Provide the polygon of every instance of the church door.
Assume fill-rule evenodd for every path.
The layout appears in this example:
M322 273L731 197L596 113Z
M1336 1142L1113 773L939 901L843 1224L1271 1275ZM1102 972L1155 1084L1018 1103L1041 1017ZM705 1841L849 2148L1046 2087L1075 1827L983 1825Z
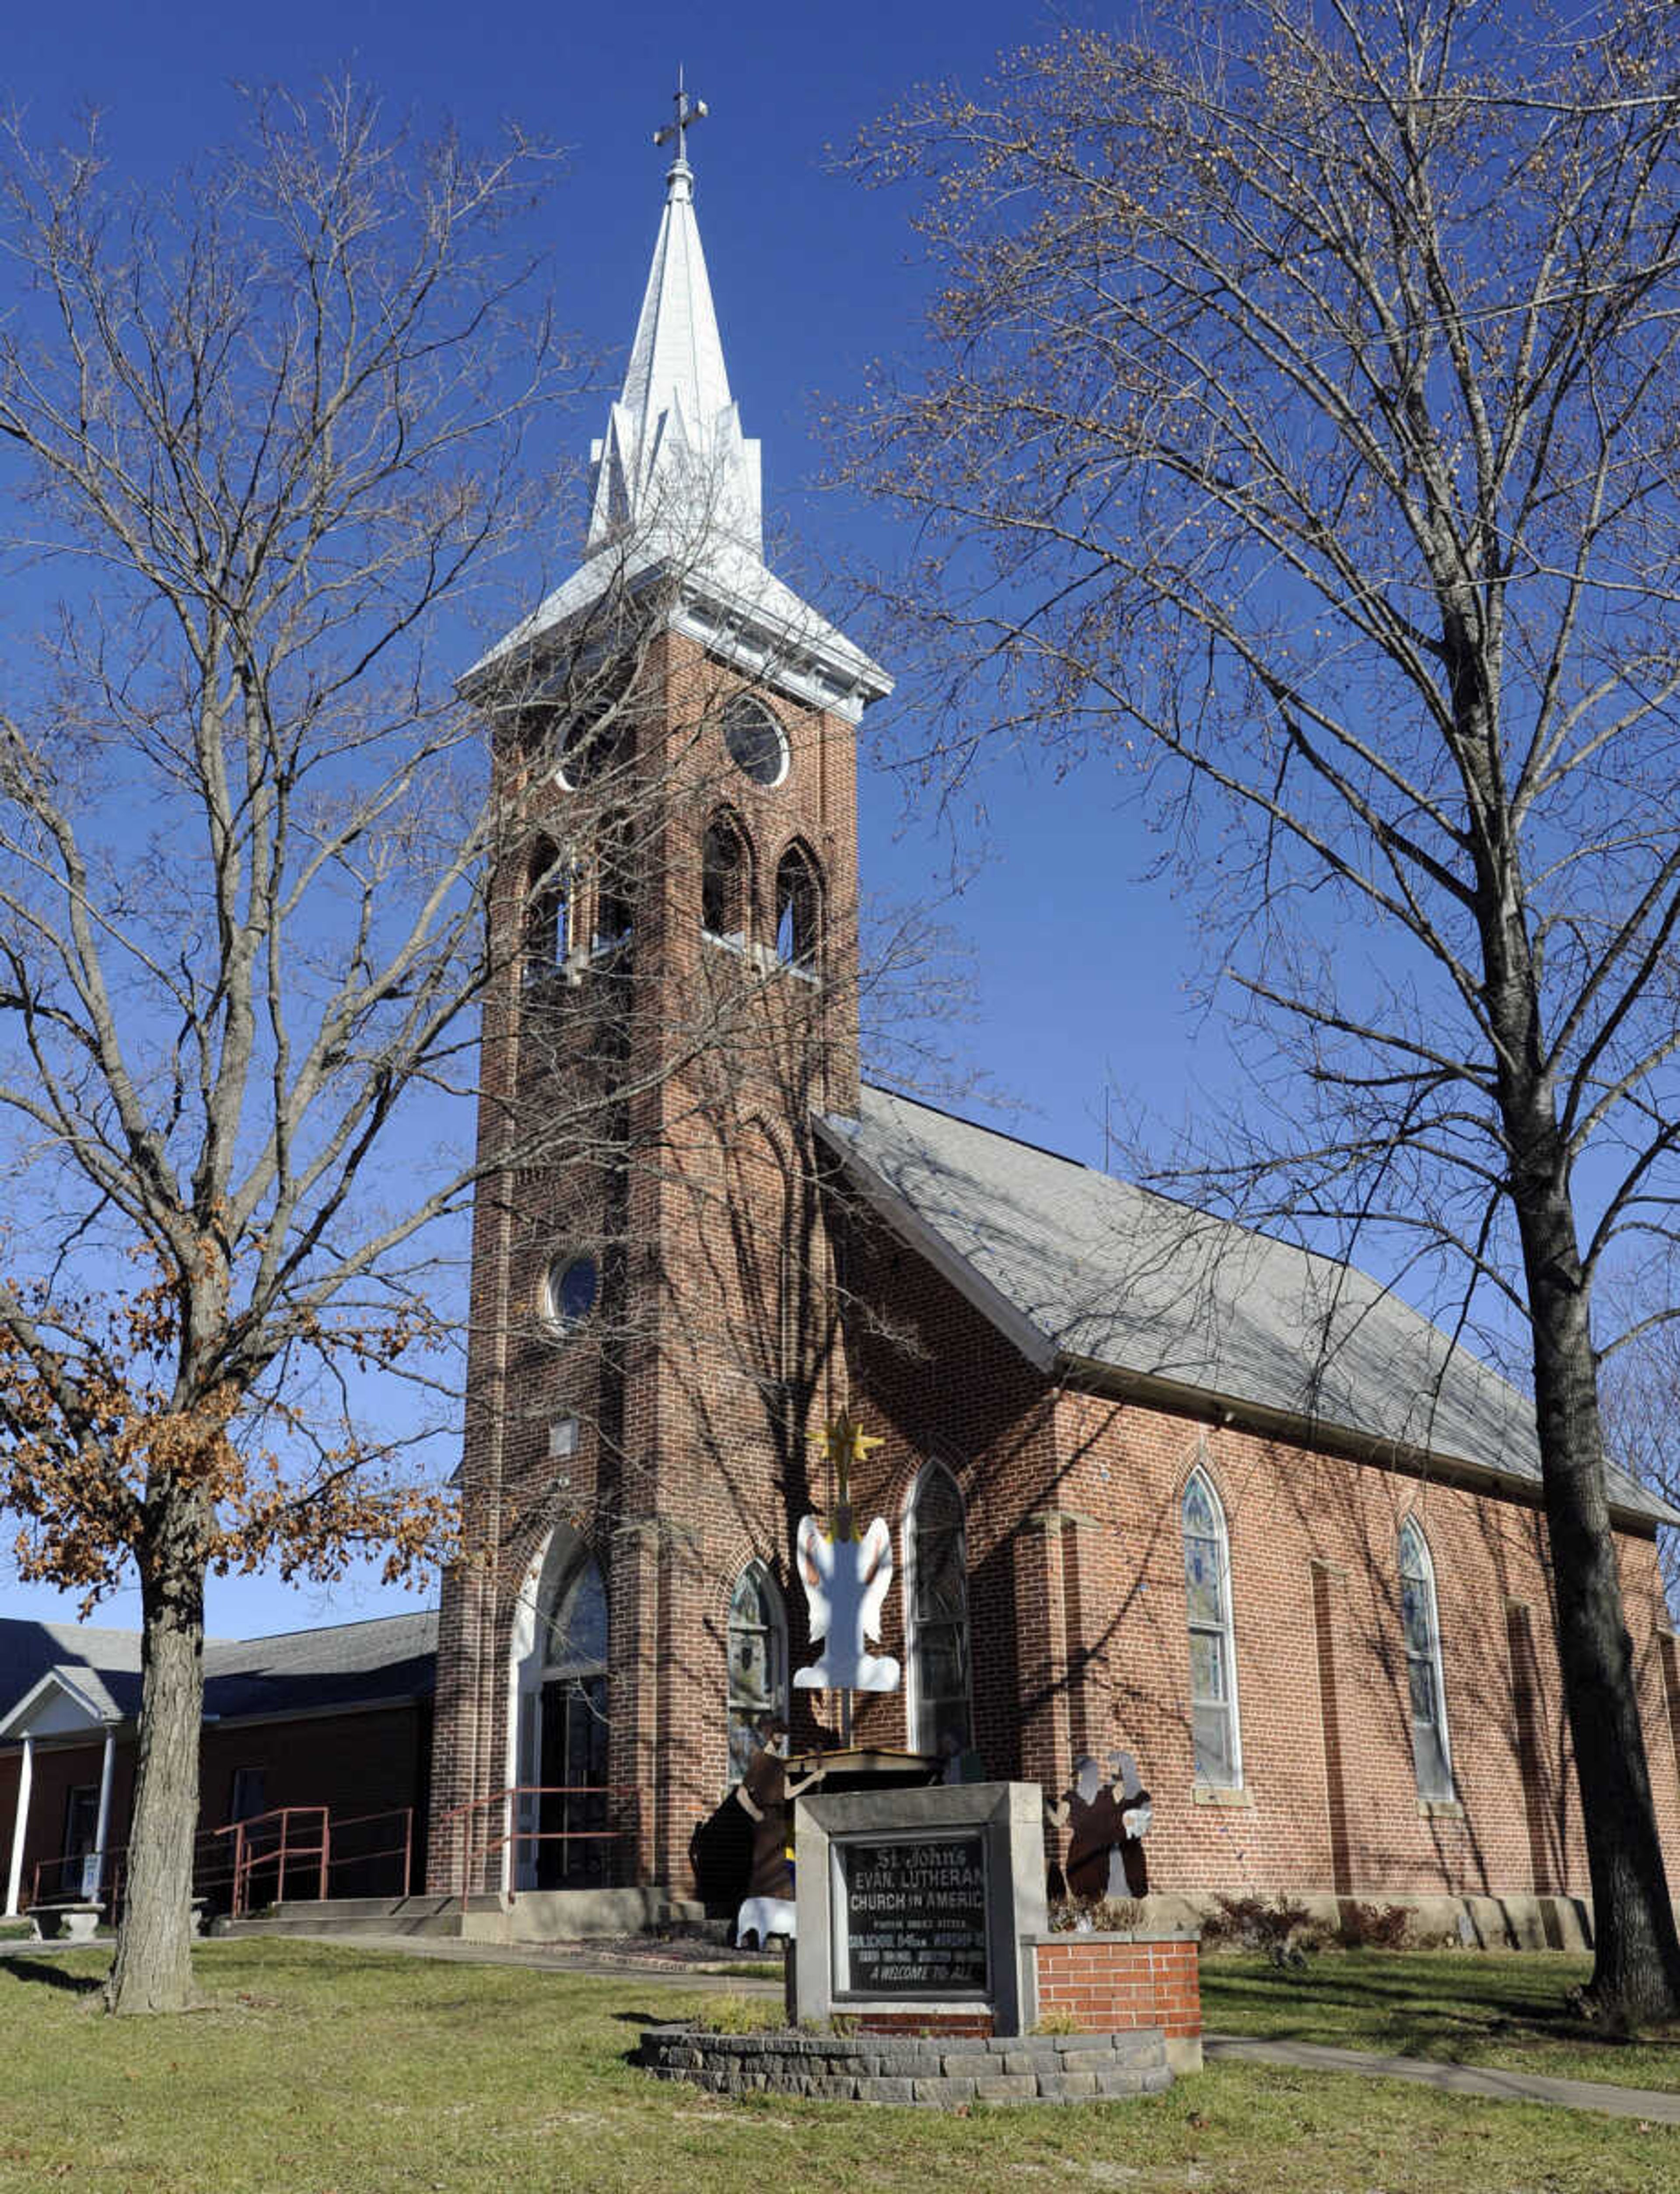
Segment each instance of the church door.
M568 1888L599 1886L611 1880L611 1843L597 1833L607 1828L607 1737L605 1676L597 1673L547 1681L542 1693L540 1781L546 1789L541 1802L541 1836L536 1847L536 1887Z

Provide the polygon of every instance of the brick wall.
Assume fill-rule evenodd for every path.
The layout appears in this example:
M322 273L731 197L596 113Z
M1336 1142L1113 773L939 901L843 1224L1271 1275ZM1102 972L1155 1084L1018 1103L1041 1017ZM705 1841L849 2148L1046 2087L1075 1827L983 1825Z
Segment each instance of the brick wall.
M1152 1938L1096 1933L1041 1939L1035 1945L1040 2019L1070 2014L1081 2031L1102 2032L1157 2027L1170 2039L1197 2040L1202 2032L1199 1979L1199 1946L1194 1938Z
M553 1148L493 1173L478 1198L463 1462L464 1553L444 1587L433 1787L436 1815L501 1790L510 1778L510 1654L519 1608L554 1532L599 1564L610 1598L609 1779L633 1789L622 1870L685 1889L688 1835L725 1793L725 1640L730 1590L748 1559L762 1561L783 1592L793 1668L807 1657L790 1540L798 1518L829 1497L810 1439L845 1399L884 1440L853 1487L859 1513L889 1517L897 1545L919 1473L933 1459L949 1467L966 1500L976 1741L990 1773L1064 1789L1078 1752L1130 1746L1157 1801L1149 1854L1155 1887L1453 1893L1585 1890L1587 1877L1559 1697L1541 1519L1535 1508L1163 1408L1050 1387L985 1318L824 1173L808 1115L853 1102L856 1073L854 736L844 721L775 700L793 752L786 783L760 789L728 765L712 719L732 675L673 635L652 648L639 739L659 794L646 803L630 987L592 966L577 983L527 982L518 949L529 858L517 830L492 899L503 972L485 1008L480 1136L507 1152L541 1122L560 1121ZM1178 1511L1185 1475L1200 1462L1217 1486L1228 1522L1243 1770L1239 1790L1197 1789L1189 1731L1189 1648ZM706 820L724 799L752 853L755 934L768 942L776 863L796 838L822 863L829 894L826 983L771 975L700 935L699 848ZM1416 1513L1433 1553L1457 1799L1421 1805L1412 1764L1394 1542L1404 1516ZM1680 1774L1664 1680L1654 1542L1624 1534L1621 1558L1661 1827L1680 1880ZM588 841L591 796L555 784L504 741L496 766L512 807L557 841ZM542 1276L555 1255L576 1247L599 1256L606 1301L594 1324L562 1337L540 1315ZM860 1742L908 1743L903 1694L857 1701ZM790 1696L796 1747L833 1739L817 1694ZM459 1882L451 1832L434 1835L434 1887ZM904 1654L902 1593L888 1599L885 1651ZM574 1417L576 1452L556 1462L548 1427ZM617 1111L588 1110L616 1086L631 1092Z
M723 1668L729 1598L743 1567L756 1558L781 1582L798 1651L803 1598L789 1593L792 1522L813 1502L808 1433L837 1408L826 1241L808 1123L811 1110L856 1102L854 734L843 721L771 696L792 756L784 784L760 788L727 761L716 722L719 697L737 681L690 640L667 635L645 666L655 698L639 720L651 777L633 946L635 982L613 1011L603 968L533 991L513 951L527 865L515 841L493 895L493 922L507 951L504 979L485 1007L481 1134L513 1138L571 1108L543 1163L508 1169L478 1197L462 1482L466 1551L444 1587L434 1782L437 1813L492 1795L510 1780L510 1651L519 1602L557 1530L600 1565L610 1602L609 1779L637 1790L626 1869L637 1878L683 1881L691 1829L725 1795L727 1749ZM725 801L752 855L754 942L769 950L777 864L796 841L819 863L826 891L825 982L779 973L701 936L699 850L706 822ZM569 1244L598 1255L608 1292L594 1324L564 1337L546 1328L536 1307L544 1269ZM557 841L588 841L588 798L548 784L531 787L530 808ZM633 1092L618 1114L580 1115L579 1094L616 1083ZM565 1416L576 1420L576 1452L559 1464L548 1455L549 1425ZM450 1831L436 1838L438 1881L453 1879Z

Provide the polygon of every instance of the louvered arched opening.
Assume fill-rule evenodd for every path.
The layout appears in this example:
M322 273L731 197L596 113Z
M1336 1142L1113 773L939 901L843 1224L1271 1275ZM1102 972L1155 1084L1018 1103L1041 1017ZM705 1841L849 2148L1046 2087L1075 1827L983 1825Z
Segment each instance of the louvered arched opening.
M813 853L797 841L788 847L777 866L776 882L776 952L782 964L813 977L819 973L823 943L824 909L822 875Z

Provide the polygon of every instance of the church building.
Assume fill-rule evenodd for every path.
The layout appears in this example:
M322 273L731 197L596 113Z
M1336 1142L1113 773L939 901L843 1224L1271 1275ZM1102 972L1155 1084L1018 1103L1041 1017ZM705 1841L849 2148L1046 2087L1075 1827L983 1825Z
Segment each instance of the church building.
M498 975L485 1008L462 1498L464 1550L445 1580L438 1638L429 1846L432 1889L517 1895L606 1885L691 1898L691 1843L778 1723L795 1754L840 1738L843 1703L791 1680L811 1657L794 1534L837 1498L822 1434L843 1409L871 1437L850 1489L859 1523L886 1519L895 1560L878 1649L903 1664L902 1685L856 1701L854 1742L1067 1789L1080 1757L1132 1751L1155 1802L1147 1855L1154 1892L1499 1901L1536 1935L1586 1897L1587 1869L1562 1714L1532 1410L1521 1396L1377 1283L1338 1262L1212 1219L873 1082L861 1051L856 742L890 676L765 565L758 454L731 399L680 130L623 390L597 444L581 566L472 673L510 824L491 908ZM1680 1679L1654 1535L1680 1518L1614 1470L1610 1496L1670 1879L1680 1883Z

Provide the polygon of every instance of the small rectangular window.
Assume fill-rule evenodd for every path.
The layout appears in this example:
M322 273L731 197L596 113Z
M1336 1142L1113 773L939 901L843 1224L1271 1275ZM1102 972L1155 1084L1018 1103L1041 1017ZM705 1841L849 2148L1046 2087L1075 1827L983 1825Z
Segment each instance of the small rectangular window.
M242 1766L235 1769L232 1774L228 1819L234 1823L247 1821L260 1816L267 1810L266 1800L266 1772L262 1767Z

